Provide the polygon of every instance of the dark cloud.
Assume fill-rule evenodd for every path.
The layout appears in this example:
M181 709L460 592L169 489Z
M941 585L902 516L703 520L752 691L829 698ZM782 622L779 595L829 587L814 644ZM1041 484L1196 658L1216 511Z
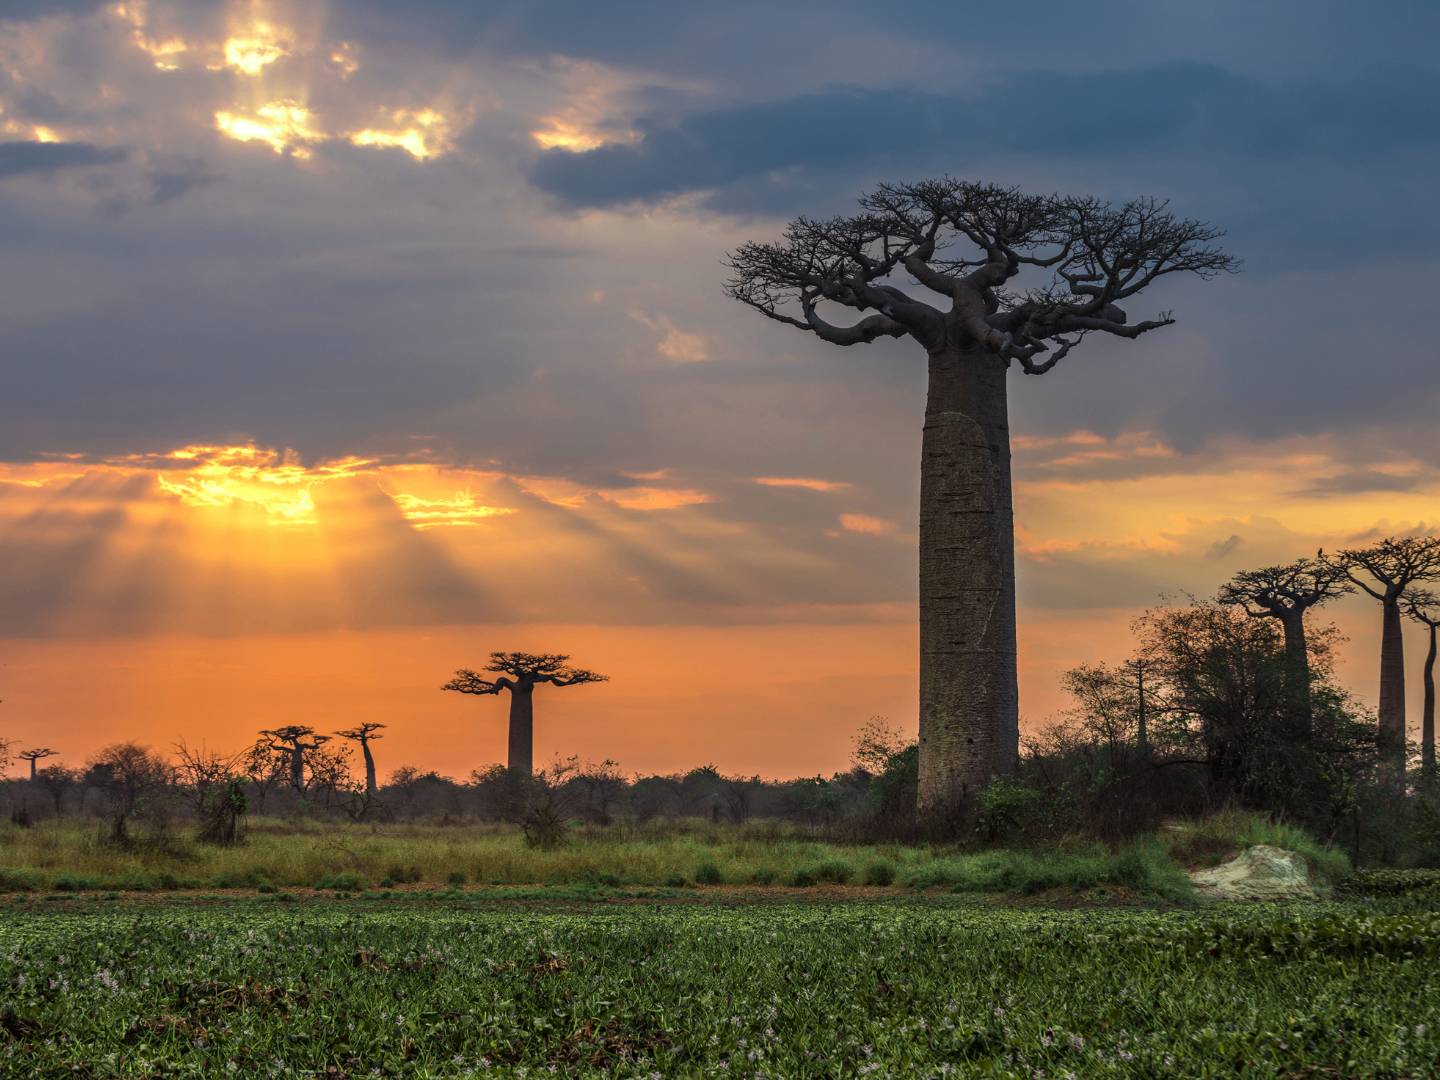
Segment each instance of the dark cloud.
M1399 475L1368 468L1356 468L1318 480L1294 493L1299 496L1337 496L1373 492L1408 492L1426 489L1437 484L1437 477L1432 471L1409 473Z
M68 168L112 164L122 160L128 155L124 149L82 143L16 141L0 144L0 179L29 174L45 174Z
M786 189L811 187L815 179L867 171L909 175L934 168L964 169L996 155L1099 159L1137 154L1253 156L1263 159L1299 156L1354 156L1433 147L1440 142L1440 119L1430 103L1440 97L1440 73L1418 69L1386 69L1337 81L1310 81L1276 88L1208 64L1180 63L1128 71L1012 73L975 94L940 94L888 88L839 87L786 100L713 109L668 122L642 120L640 141L577 152L554 150L543 153L529 174L535 186L573 206L589 207L658 200L686 192L719 189L718 201L726 208L772 209Z
M25 20L43 16L50 16L66 14L79 15L89 14L102 8L107 0L0 0L0 20Z

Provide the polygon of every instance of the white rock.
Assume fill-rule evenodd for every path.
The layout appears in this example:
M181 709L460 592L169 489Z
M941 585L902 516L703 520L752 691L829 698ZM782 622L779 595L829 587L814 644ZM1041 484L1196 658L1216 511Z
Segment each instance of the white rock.
M1313 899L1317 894L1309 878L1308 866L1304 857L1294 852L1266 845L1257 845L1249 848L1233 860L1218 867L1190 872L1190 877L1202 894L1221 899L1268 900Z

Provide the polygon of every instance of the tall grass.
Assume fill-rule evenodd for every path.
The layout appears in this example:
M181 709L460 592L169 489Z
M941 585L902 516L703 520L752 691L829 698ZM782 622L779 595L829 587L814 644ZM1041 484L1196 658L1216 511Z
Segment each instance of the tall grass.
M1313 873L1324 882L1334 883L1347 877L1351 871L1350 861L1345 853L1320 842L1295 825L1275 821L1264 815L1248 811L1226 810L1199 820L1172 823L1159 831L1158 836L1169 855L1187 865L1216 865L1233 857L1246 848L1257 845L1267 845L1295 852L1305 857Z
M621 822L609 827L577 826L563 845L550 850L527 847L518 829L503 825L367 824L305 820L255 819L243 845L226 849L191 843L127 850L103 843L94 822L71 819L49 820L28 828L0 824L0 891L257 887L308 887L338 880L365 885L444 884L462 880L479 885L663 885L683 882L704 885L772 885L856 884L1001 893L1121 886L1149 896L1181 901L1192 894L1183 867L1216 863L1255 843L1269 844L1303 853L1321 880L1338 881L1350 870L1345 856L1291 826L1239 812L1168 826L1154 838L1115 853L1096 842L1076 841L1061 849L965 852L942 846L838 843L802 826L768 823L737 826L698 821Z

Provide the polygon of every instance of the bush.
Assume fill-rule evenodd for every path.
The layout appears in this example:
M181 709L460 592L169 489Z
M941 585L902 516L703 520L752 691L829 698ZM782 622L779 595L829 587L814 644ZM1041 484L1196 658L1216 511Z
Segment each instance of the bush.
M38 880L32 875L14 869L0 868L0 892L28 892L39 888Z
M316 882L314 888L318 890L330 890L352 892L364 891L366 884L365 880L357 874L346 872L326 876Z
M467 878L466 874L462 871L454 871L448 875L447 883L452 886L462 886L466 884Z
M853 876L853 869L849 864L836 860L832 860L819 864L814 870L814 877L821 882L835 884L843 884L851 880Z
M1440 869L1375 869L1359 871L1341 883L1337 891L1346 896L1384 898L1409 897L1440 898Z
M422 879L421 871L414 866L393 865L386 870L385 877L389 884L419 883Z
M672 888L683 888L688 887L690 883L683 875L676 874L666 878L665 885Z
M758 867L752 872L751 879L752 883L759 885L770 885L774 883L780 875L774 867Z
M102 883L96 879L78 875L62 875L55 880L53 888L58 892L65 892L98 891L103 887Z
M865 884L875 886L888 886L894 883L896 876L895 866L888 862L881 861L873 863L866 868L863 879Z
M724 876L719 867L712 861L707 861L699 864L694 873L694 879L697 884L704 885L719 885L724 883Z

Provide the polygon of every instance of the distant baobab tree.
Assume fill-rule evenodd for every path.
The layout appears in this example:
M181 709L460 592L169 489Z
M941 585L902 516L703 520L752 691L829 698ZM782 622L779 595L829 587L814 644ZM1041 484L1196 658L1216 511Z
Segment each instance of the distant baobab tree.
M799 217L776 243L745 243L730 254L726 293L769 318L841 347L907 336L928 356L929 386L922 442L919 538L920 664L919 807L928 816L969 800L991 775L1014 766L1018 751L1014 551L1007 373L1013 364L1026 374L1044 375L1090 334L1131 339L1174 322L1169 313L1134 323L1120 305L1165 276L1183 272L1205 278L1237 268L1237 261L1212 244L1223 234L1206 223L1174 217L1165 202L1144 198L1115 206L1090 197L1039 195L946 177L912 184L884 184L859 198L859 214L822 220ZM867 314L849 326L831 323L819 313L825 303ZM942 300L927 303L893 282L902 273Z
M29 779L34 782L37 778L37 761L58 755L59 751L49 748L30 748L19 753L19 758L28 761L30 769Z
M1307 612L1312 608L1354 591L1354 585L1342 567L1318 557L1301 559L1289 564L1239 572L1218 591L1219 603L1241 607L1250 617L1275 619L1281 625L1289 673L1290 717L1296 738L1309 738L1312 725L1310 653L1305 621Z
M1437 633L1440 629L1440 595L1427 590L1412 590L1405 597L1405 610L1410 617L1428 629L1428 648L1423 670L1423 695L1421 738L1421 784L1426 791L1433 791L1436 783L1435 715L1436 707L1435 671L1437 656Z
M567 654L533 654L518 652L492 652L484 672L500 674L498 678L487 678L473 670L461 669L441 689L475 695L498 695L502 689L510 693L508 748L508 767L513 774L531 776L533 769L533 693L536 685L547 684L559 687L608 681L608 677L586 669L571 667Z
M339 737L358 743L363 755L365 770L365 796L367 804L376 797L378 790L376 768L370 744L384 737L375 733L387 727L384 723L372 722L364 722L356 727L336 732Z
M304 794L306 789L305 772L306 754L319 749L322 745L330 740L330 736L316 733L313 727L302 725L288 725L280 728L261 730L260 735L270 737L274 749L288 756L291 785L297 793Z
M1386 765L1395 784L1403 786L1406 750L1406 719L1402 611L1405 594L1416 584L1440 578L1440 537L1390 537L1368 548L1339 550L1329 561L1344 569L1351 581L1382 605L1382 627L1378 713L1378 740L1382 762Z

